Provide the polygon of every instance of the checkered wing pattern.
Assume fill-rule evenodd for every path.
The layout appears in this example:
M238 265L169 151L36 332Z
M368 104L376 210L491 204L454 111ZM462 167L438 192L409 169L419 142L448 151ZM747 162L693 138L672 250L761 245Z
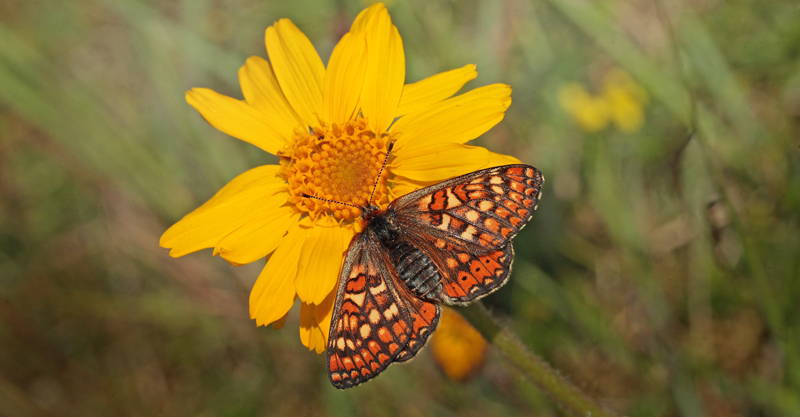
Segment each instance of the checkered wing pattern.
M487 295L504 284L509 276L513 257L513 250L510 241L531 217L538 204L544 179L540 171L529 165L508 165L474 172L419 190L401 197L393 202L388 209L396 211L396 222L403 226L405 238L428 254L437 266L444 285L443 301L452 304L464 304Z
M409 311L412 323L412 331L407 345L400 351L395 359L396 362L403 362L413 358L416 354L426 343L429 337L435 329L438 324L441 312L438 305L421 299L412 295L406 290L409 294L405 298L409 307Z
M358 385L374 377L395 361L404 361L413 356L424 344L438 322L440 311L438 306L410 295L408 290L398 283L397 273L385 249L369 229L353 238L342 271L333 314L327 347L328 373L332 384L340 390Z
M364 214L365 228L351 240L340 278L327 346L328 372L332 385L343 390L373 378L392 363L410 360L424 346L439 321L440 309L437 303L465 304L488 294L504 284L510 273L513 255L510 239L527 223L537 206L544 180L537 168L525 165L510 165L473 172L414 192L394 200L384 212L371 207Z

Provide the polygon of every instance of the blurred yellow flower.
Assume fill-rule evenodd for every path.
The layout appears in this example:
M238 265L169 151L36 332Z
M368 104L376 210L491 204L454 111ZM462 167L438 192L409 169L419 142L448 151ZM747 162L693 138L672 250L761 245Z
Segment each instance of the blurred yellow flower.
M233 99L205 88L194 88L186 93L186 99L213 127L280 157L280 164L256 167L236 177L208 201L164 232L159 243L175 257L209 248L235 266L269 257L250 294L250 314L259 326L271 324L280 329L297 296L301 301L300 338L309 349L324 352L342 257L355 231L360 211L344 205L301 197L306 194L359 206L366 206L390 141L396 143L389 163L377 186L374 202L384 208L390 200L413 190L475 170L518 162L515 158L489 152L483 148L464 145L499 123L511 102L511 87L501 84L488 85L455 97L450 97L476 75L474 64L442 73L405 86L405 62L402 40L384 5L379 3L363 10L333 50L326 69L307 37L289 19L281 19L266 30L265 40L270 62L254 55L238 72L244 100Z
M594 96L578 83L568 83L560 87L558 93L559 104L586 132L596 132L607 128L612 121L618 130L625 132L633 132L640 129L644 121L644 106L649 101L646 91L625 72L619 69L613 69L605 74L602 90L600 96Z
M607 103L600 97L595 97L588 92L583 86L577 83L568 83L560 88L558 93L559 103L578 123L586 132L594 132L602 130L608 126L609 120L609 111Z
M638 131L644 123L644 111L643 107L648 101L648 97L646 91L631 78L629 74L619 69L613 69L605 75L602 95L608 104L611 119L620 131L631 132Z
M481 367L485 360L487 349L487 343L479 332L457 312L450 308L443 306L441 319L436 333L432 336L431 349L436 362L450 379L464 381L471 377Z

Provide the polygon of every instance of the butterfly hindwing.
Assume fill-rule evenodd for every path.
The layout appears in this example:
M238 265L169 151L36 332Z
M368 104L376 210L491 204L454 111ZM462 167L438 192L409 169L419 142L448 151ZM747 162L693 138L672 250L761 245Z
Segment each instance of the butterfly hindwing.
M426 343L438 324L441 313L440 308L437 304L423 300L410 294L409 290L409 297L406 298L412 322L412 329L408 343L395 358L395 362L403 362L413 358L416 354Z
M447 253L445 261L447 268L443 278L444 301L449 304L461 305L480 298L491 293L505 284L510 275L513 258L513 249L510 241L500 248L482 255L471 254L465 251L453 250Z

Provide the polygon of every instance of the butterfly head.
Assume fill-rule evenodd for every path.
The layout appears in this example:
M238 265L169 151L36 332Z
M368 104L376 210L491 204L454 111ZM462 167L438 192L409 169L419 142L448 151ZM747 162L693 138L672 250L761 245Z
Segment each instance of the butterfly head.
M361 208L361 216L364 221L368 222L374 217L381 212L381 209L375 205L371 204Z

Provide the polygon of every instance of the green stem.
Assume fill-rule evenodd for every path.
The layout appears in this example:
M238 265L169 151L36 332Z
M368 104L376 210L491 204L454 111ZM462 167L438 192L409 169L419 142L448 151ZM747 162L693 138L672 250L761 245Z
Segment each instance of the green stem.
M498 323L483 304L476 303L468 307L458 310L483 336L490 343L528 378L563 407L578 417L607 417L616 416L617 414L600 406L593 400L569 382L541 358L527 349L517 337Z

